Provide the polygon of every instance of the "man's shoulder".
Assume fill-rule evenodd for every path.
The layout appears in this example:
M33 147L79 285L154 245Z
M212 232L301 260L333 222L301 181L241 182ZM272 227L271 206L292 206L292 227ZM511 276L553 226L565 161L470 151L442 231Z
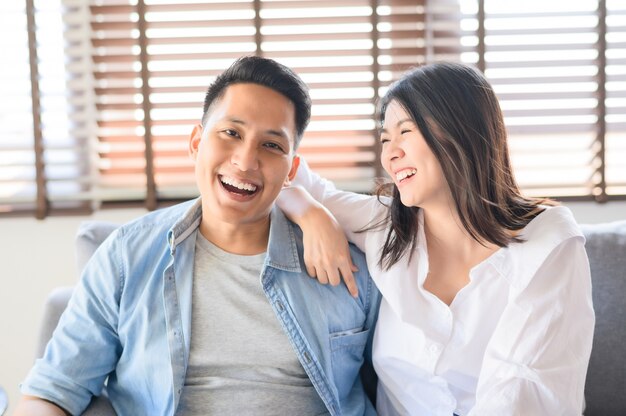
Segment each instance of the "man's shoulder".
M189 211L194 205L195 200L192 200L150 212L121 225L111 232L106 244L109 250L114 249L132 249L134 251L140 251L144 248L154 248L154 244L167 244L167 237L169 232L179 223L188 216Z
M299 250L299 254L302 254L303 248L303 233L301 229L298 225L291 221L287 219L288 222L295 236L297 244ZM359 260L366 264L365 257L365 253L358 248L355 244L349 242L349 246L350 252L353 258L353 261Z
M155 210L145 214L120 226L120 232L125 235L145 232L148 231L160 233L169 231L177 222L181 220L193 205L196 200L191 200L168 207Z

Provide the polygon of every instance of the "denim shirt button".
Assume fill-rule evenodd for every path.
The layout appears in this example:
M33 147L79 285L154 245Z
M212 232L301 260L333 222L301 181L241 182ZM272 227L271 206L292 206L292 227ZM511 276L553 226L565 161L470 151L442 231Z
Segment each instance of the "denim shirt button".
M283 304L280 300L276 302L276 305L279 311L284 311L284 308Z
M309 363L312 361L310 354L309 355L308 351L305 351L303 355L306 363L308 364Z

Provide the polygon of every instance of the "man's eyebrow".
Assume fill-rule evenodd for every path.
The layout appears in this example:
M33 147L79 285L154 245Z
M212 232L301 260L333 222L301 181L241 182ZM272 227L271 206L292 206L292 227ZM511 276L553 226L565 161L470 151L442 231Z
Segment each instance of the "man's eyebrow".
M402 125L403 123L408 122L415 124L414 120L411 118L406 118L401 120L400 120L396 123L396 127L398 127ZM386 129L383 127L382 126L379 130L379 134L386 133L387 133L387 129Z
M288 141L289 140L286 134L281 131L272 129L270 129L265 131L265 133L274 136L276 136L283 139ZM227 119L229 120L227 121L244 126L246 125L246 122L240 119L232 117L231 117Z

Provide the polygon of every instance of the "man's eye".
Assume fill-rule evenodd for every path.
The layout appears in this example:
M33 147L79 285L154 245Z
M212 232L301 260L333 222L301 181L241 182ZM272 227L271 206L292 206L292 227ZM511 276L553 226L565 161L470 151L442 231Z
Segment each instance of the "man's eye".
M230 129L226 129L222 131L227 135L233 137L238 138L240 137L238 132L236 130Z
M265 147L275 150L277 150L284 153L284 149L279 144L271 142L265 143Z

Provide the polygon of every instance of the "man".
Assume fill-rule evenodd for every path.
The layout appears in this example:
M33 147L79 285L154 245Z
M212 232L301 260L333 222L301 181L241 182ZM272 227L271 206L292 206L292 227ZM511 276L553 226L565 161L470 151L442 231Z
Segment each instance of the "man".
M237 61L208 88L201 125L194 127L189 144L201 198L154 212L119 228L93 255L42 359L36 363L21 388L24 396L15 414L80 414L104 386L118 415L243 415L373 414L373 407L366 396L359 376L380 298L369 276L362 253L353 250L359 295L354 299L345 287L321 286L303 271L301 232L273 205L283 185L295 176L299 161L295 151L310 117L310 100L306 86L291 70L269 59L248 56Z

